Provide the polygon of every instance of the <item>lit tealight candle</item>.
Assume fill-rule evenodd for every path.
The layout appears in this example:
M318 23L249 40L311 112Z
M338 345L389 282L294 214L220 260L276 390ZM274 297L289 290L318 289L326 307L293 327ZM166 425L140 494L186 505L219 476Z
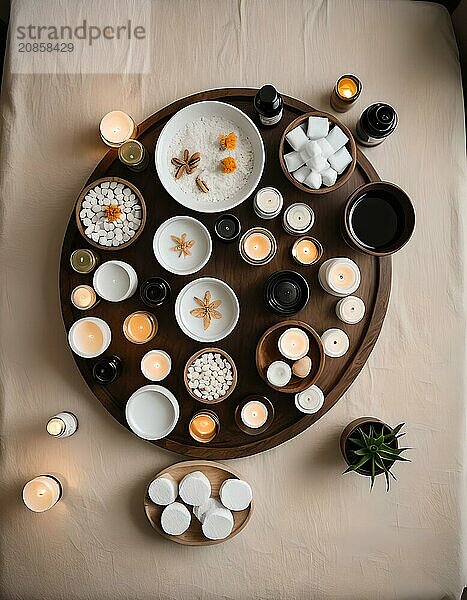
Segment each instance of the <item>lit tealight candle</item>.
M330 101L332 108L338 112L346 112L350 108L360 95L362 88L361 81L354 75L347 74L341 76L336 83L332 93Z
M157 334L158 325L156 317L148 312L142 311L137 311L126 317L123 326L123 331L126 338L131 342L137 344L144 344L151 340Z
M277 249L277 245L274 236L269 230L262 228L252 228L245 233L241 238L239 247L240 253L243 259L250 264L255 265L263 265L269 262L274 256Z
M46 429L48 433L54 437L68 437L74 434L77 429L78 425L77 419L75 415L69 412L61 412L50 419L47 424Z
M307 334L301 329L293 327L286 330L280 335L278 342L278 347L281 354L286 358L290 360L297 360L304 357L309 352L309 339Z
M265 219L271 219L277 216L281 211L283 204L283 198L280 192L276 188L270 187L259 189L254 198L254 210L258 217Z
M314 219L315 219L313 210L307 205L303 203L296 203L289 206L285 211L283 217L283 226L286 232L292 235L302 235L311 229L314 223Z
M322 334L321 338L324 348L325 354L330 357L337 358L344 356L349 349L350 343L348 336L343 330L336 328L332 328L327 330Z
M62 492L62 488L60 482L52 476L46 475L41 475L26 483L23 489L22 495L24 503L32 512L43 512L48 510L54 506L60 499Z
M361 298L354 296L348 296L338 301L336 308L336 314L340 320L348 324L357 324L362 320L365 314L365 303Z
M161 381L168 376L171 370L171 358L164 350L152 350L144 355L141 361L141 370L144 376L151 381Z
M321 244L316 240L310 237L304 237L297 240L292 247L292 256L296 262L302 265L307 266L314 264L321 258L323 251Z
M248 427L253 429L257 429L264 426L268 419L268 415L269 415L267 406L263 403L257 400L251 400L243 406L240 412L241 421Z
M93 317L81 319L75 322L70 329L68 339L71 348L76 354L84 358L94 358L100 355L109 347L111 340L111 330L107 323L101 319Z
M286 386L289 382L292 376L292 372L291 368L288 364L283 361L275 361L270 364L267 370L266 375L268 382L273 386L279 388Z
M314 385L295 395L295 404L298 410L307 414L314 414L320 410L324 403L324 393L318 386Z
M93 288L87 285L80 285L75 288L72 292L71 297L71 302L77 309L82 310L87 310L93 307L97 302L97 297L96 293Z
M189 432L192 438L199 442L204 443L210 442L217 435L219 428L219 420L217 416L214 412L206 410L198 413L193 416L189 424Z
M144 170L148 164L148 155L145 148L141 142L132 139L125 142L119 147L118 154L119 160L130 169L138 172Z
M100 134L104 143L112 147L118 147L131 138L135 137L137 130L136 124L130 116L122 111L116 110L108 113L103 117L100 123Z
M94 269L98 262L98 258L95 253L88 249L76 249L71 255L70 259L70 263L73 269L77 272L81 274L88 274Z
M318 275L319 281L324 290L335 296L342 297L352 294L357 290L360 284L361 277L358 265L350 259L346 258L336 258L325 261L321 266Z

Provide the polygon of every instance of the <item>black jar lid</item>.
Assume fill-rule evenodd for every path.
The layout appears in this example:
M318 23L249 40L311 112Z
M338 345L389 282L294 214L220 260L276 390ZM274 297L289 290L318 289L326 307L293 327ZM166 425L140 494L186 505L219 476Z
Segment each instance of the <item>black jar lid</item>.
M92 372L93 373L94 380L103 385L107 385L115 381L119 375L121 370L121 360L116 356L106 356L108 357L103 357L94 363Z
M152 308L158 307L164 304L170 297L171 291L170 286L165 279L158 277L153 277L143 282L140 288L140 296L143 303Z
M266 282L264 290L265 302L270 309L277 314L283 316L289 316L295 314L304 308L308 301L309 297L309 287L303 276L294 271L281 271L272 274Z
M388 104L384 103L375 103L367 108L364 112L362 116L367 133L371 136L377 138L385 137L396 128L398 120L397 114L394 108Z
M222 214L216 221L214 226L214 230L216 235L221 241L230 243L235 241L239 236L241 232L241 224L239 220L235 215L231 214Z

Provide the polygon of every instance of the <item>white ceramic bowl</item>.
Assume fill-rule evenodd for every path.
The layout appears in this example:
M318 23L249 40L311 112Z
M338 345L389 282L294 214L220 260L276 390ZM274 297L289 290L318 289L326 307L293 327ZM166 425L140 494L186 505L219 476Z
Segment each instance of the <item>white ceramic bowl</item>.
M148 440L157 440L166 437L174 428L179 418L179 405L177 400L173 394L165 387L157 385L146 385L136 390L130 397L126 405L125 413L127 422L132 431L141 438Z
M255 124L244 112L233 106L222 102L214 101L204 101L189 105L179 111L166 123L157 140L155 151L155 164L157 173L164 188L174 199L187 208L204 213L213 213L226 211L240 204L250 196L258 185L264 168L265 154L262 138ZM202 117L218 116L235 123L238 127L249 139L251 143L254 157L253 168L244 186L233 193L230 197L218 202L212 202L208 198L204 199L198 195L185 193L179 186L174 177L173 168L169 168L168 152L173 138L189 123L201 118Z
M197 341L210 343L221 340L231 333L237 324L240 311L239 302L233 289L221 280L209 277L203 277L189 283L180 291L175 303L175 317L180 328L187 336ZM209 328L204 330L203 319L191 315L190 310L200 307L194 299L195 296L203 300L206 291L211 291L212 301L219 300L223 302L217 309L222 315L222 319L212 319Z
M179 275L186 275L195 273L205 266L211 256L212 250L212 241L208 230L202 223L193 217L185 216L175 216L162 223L156 231L153 240L153 248L156 259L163 268L172 273ZM175 236L180 239L183 233L186 233L186 239L195 241L194 245L189 249L191 255L185 255L179 256L179 252L174 250L176 243L171 236Z
M111 260L105 262L98 267L93 276L93 286L98 295L105 300L112 302L119 302L127 299L133 295L137 289L138 281L136 272L132 266L122 261L115 260Z
M83 358L94 358L100 355L107 350L111 342L111 330L108 324L102 319L95 317L85 317L73 323L69 331L68 336L69 344L74 353ZM91 353L84 351L79 342L78 335L80 328L84 322L90 322L98 326L103 336L103 340L98 352L93 352Z

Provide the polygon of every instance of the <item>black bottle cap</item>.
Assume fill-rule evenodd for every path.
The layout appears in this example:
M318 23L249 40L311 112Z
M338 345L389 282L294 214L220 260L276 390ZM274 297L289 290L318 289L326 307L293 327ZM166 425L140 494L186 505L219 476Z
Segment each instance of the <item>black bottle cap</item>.
M277 104L278 98L278 94L276 88L270 84L267 84L262 87L259 92L259 99L262 104L271 106Z

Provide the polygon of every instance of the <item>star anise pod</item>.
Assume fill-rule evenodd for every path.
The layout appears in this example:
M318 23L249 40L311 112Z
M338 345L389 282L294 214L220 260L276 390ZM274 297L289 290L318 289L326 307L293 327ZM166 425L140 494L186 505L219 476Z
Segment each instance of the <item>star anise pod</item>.
M191 174L199 164L201 156L199 152L195 152L190 156L188 149L185 149L183 153L183 158L173 157L171 161L177 168L175 175L175 178L178 179L182 176L184 172L187 174Z
M174 252L179 252L179 259L183 255L184 257L191 255L190 247L191 249L195 243L195 240L187 240L187 234L183 233L180 238L176 236L171 235L172 240L177 244L172 248Z
M203 322L204 330L207 330L209 327L212 319L217 319L217 320L222 318L222 314L216 309L222 304L222 300L216 300L212 301L211 291L206 291L204 295L204 299L202 301L199 297L194 297L194 299L200 307L191 310L190 314L198 318L203 318Z

